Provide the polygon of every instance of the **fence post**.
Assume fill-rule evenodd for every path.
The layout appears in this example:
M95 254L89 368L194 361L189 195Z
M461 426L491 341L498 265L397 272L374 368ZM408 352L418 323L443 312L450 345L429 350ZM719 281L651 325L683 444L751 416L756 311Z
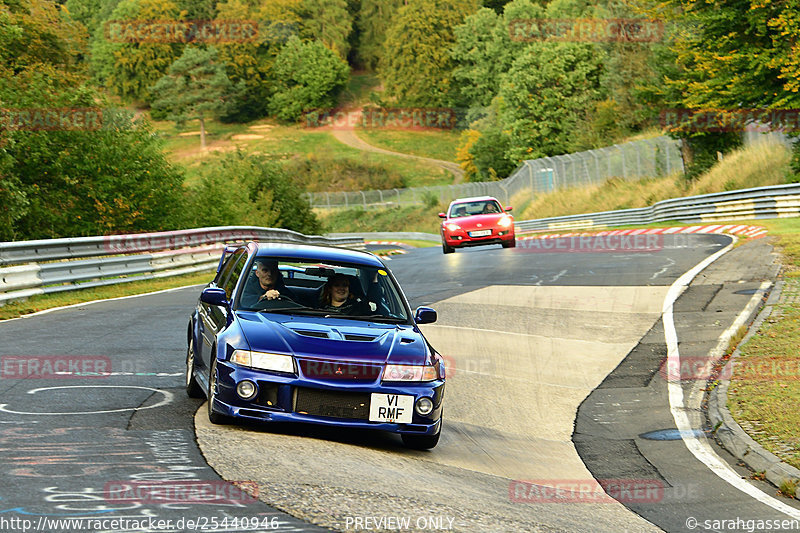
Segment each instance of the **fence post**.
M640 178L642 177L641 160L641 152L639 148L641 145L640 143L636 143L635 145L637 157L637 177Z
M527 160L523 162L528 170L530 187L531 192L532 194L534 190L533 177L533 171L531 161Z

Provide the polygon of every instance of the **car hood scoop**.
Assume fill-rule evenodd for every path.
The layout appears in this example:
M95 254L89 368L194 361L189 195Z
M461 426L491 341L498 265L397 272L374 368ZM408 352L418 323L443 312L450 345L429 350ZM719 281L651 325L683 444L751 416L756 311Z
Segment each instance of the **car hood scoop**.
M363 323L345 319L327 319L325 323L319 323L302 317L290 316L268 319L261 313L240 314L240 326L252 350L259 351L276 351L280 353L290 353L300 358L379 363L426 364L429 352L420 332L410 325Z

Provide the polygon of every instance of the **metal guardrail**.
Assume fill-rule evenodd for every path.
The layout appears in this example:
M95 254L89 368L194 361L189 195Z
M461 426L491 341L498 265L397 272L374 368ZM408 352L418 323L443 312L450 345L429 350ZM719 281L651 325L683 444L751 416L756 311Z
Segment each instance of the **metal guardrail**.
M723 220L738 220L800 216L800 184L786 184L665 200L657 203L649 207L520 221L515 222L516 231L524 231L584 229L612 226L635 225L644 225L668 221L693 222L715 222Z
M309 236L285 229L232 226L129 235L115 235L0 243L0 306L11 300L23 299L33 295L69 291L211 270L218 264L221 251L225 244L254 240L268 242L338 246L363 249L363 239L359 236L335 237Z
M358 244L358 240L334 240L321 236L309 236L290 230L249 226L226 226L164 232L37 240L0 243L0 266L35 261L44 261L141 252L149 252L205 245L215 243L254 240L303 244L318 244L340 246Z
M438 242L442 241L440 235L436 234L420 232L363 232L359 233L331 233L326 236L333 237L345 238L360 237L371 240L412 240Z

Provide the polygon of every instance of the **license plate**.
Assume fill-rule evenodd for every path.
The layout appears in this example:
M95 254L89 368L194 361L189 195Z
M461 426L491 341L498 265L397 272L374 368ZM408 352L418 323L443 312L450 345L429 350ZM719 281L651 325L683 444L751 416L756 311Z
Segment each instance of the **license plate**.
M477 231L468 232L471 237L478 237L487 236L491 235L492 231L493 230L479 230Z
M414 396L407 395L372 393L371 395L369 421L376 422L403 423L407 424L412 422Z

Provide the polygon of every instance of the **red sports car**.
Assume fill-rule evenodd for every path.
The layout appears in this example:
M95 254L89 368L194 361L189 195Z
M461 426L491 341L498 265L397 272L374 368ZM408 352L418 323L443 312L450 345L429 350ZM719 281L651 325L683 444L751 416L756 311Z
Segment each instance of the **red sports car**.
M454 252L455 248L488 244L500 244L505 248L515 247L515 234L513 217L509 213L513 208L509 206L503 209L497 199L487 196L483 197L467 198L454 200L450 205L447 214L439 212L439 217L443 219L440 230L442 239L442 247L445 254Z

